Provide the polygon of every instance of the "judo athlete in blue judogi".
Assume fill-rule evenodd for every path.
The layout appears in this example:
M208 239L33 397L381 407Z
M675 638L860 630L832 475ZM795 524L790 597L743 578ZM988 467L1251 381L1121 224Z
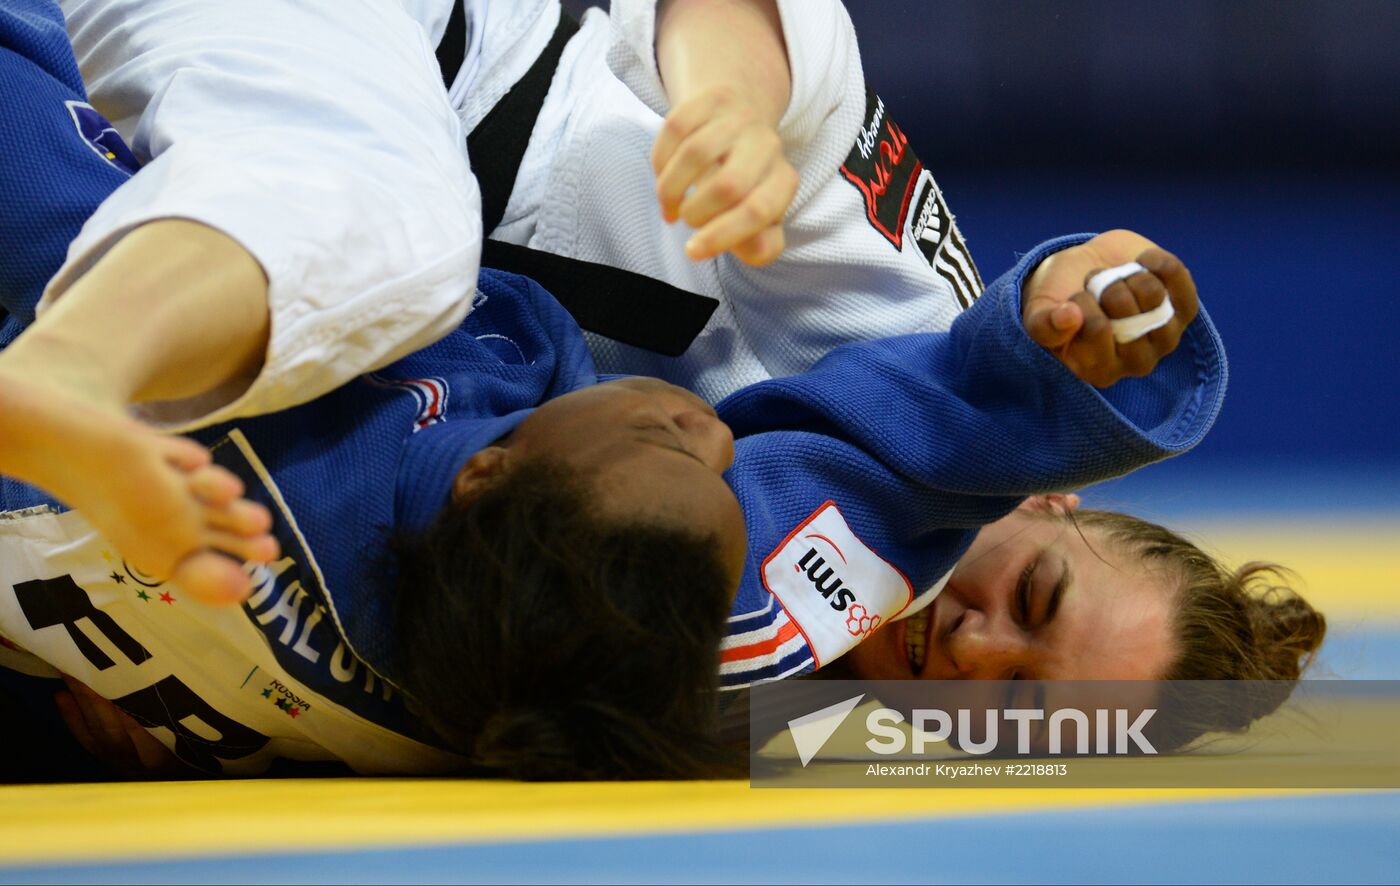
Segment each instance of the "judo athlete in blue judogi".
M900 619L928 610L984 527L1005 520L1030 496L1097 482L1194 446L1214 422L1225 391L1224 351L1179 262L1164 253L1143 260L1174 298L1183 328L1179 345L1147 374L1096 391L1025 333L1021 291L1042 261L1091 240L1087 235L1056 239L1029 251L946 332L842 346L801 375L758 383L711 406L655 379L599 379L577 324L544 290L527 278L484 270L467 321L437 343L299 407L194 430L219 470L209 487L237 476L241 493L203 494L243 516L223 518L248 540L210 543L246 564L251 593L234 605L208 606L184 584L140 569L103 502L122 496L79 430L66 442L52 429L84 418L44 410L65 398L63 379L14 374L19 356L33 353L67 300L102 298L73 290L34 321L34 305L87 213L131 174L132 157L86 102L57 13L41 3L26 12L0 14L0 79L7 101L1 136L0 293L9 316L0 379L7 410L0 449L0 485L0 665L31 675L69 674L123 710L190 764L208 773L261 773L278 760L340 760L361 773L436 773L475 767L522 777L667 777L713 772L724 755L712 739L717 689L811 672L868 643L906 661ZM90 421L114 442L151 447L136 424L93 408ZM207 469L183 449L163 459L194 478ZM68 444L83 486L48 464Z

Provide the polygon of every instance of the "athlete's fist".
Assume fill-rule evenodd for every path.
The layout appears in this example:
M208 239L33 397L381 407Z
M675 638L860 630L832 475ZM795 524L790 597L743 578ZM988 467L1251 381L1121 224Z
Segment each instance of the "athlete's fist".
M125 779L171 779L188 778L198 774L183 763L156 738L129 715L76 679L64 675L66 689L56 692L55 703L61 718L77 742L90 754L109 769L114 776Z
M1179 259L1132 231L1114 230L1046 258L1023 285L1022 317L1029 336L1052 352L1080 379L1104 389L1123 378L1146 376L1178 345L1183 331L1195 317L1199 308L1196 288L1188 270ZM1115 341L1113 321L1144 315L1160 307L1169 297L1174 313L1166 323L1130 341ZM1099 272L1135 261L1144 269L1107 285L1098 299L1088 290L1091 279Z
M680 219L697 231L686 244L687 256L696 261L712 258L727 250L749 265L764 265L776 259L784 247L783 218L798 188L798 174L784 156L780 137L755 108L730 88L711 88L677 105L666 118L652 152L652 165L657 177L657 195L663 217L670 224Z

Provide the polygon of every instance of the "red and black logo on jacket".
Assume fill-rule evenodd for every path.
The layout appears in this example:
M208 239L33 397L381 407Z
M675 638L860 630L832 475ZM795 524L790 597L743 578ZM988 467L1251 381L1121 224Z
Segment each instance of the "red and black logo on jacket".
M862 193L868 218L873 227L898 249L902 248L904 225L921 167L903 132L887 115L884 101L867 88L867 105L864 125L857 135L852 149L841 168L842 173Z

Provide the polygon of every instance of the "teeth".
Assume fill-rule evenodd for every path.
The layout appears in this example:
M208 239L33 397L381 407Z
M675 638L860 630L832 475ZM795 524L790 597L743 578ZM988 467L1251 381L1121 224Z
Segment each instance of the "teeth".
M921 671L926 657L926 643L931 612L928 607L906 619L905 641L906 645L906 652L911 669L916 675Z

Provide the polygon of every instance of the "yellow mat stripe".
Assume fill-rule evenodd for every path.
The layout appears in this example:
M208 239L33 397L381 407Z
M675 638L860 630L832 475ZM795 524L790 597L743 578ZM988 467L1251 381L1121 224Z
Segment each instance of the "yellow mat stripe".
M595 784L525 784L487 781L347 780L280 780L102 785L16 786L0 789L0 864L55 864L240 853L300 852L458 843L695 832L750 828L979 815L1101 806L1230 799L1310 793L1305 791L972 789L918 790L754 790L746 782Z
M1302 580L1300 588L1311 602L1332 619L1400 621L1400 525L1381 521L1316 518L1309 520L1270 522L1198 521L1174 528L1189 528L1189 536L1233 565L1252 560L1272 560L1297 572Z

